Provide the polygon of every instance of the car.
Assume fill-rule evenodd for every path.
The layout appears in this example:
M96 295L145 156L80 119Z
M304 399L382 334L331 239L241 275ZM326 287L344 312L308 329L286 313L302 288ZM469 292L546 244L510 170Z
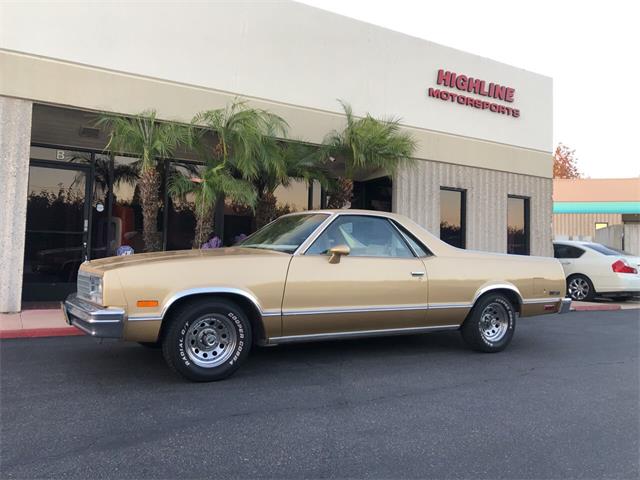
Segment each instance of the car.
M557 259L467 251L448 245L407 218L390 213L361 210L319 210L283 215L233 247L138 254L94 260L81 265L76 290L62 305L68 322L94 337L112 337L161 347L168 366L192 381L217 381L231 374L244 362L253 344L268 346L286 343L458 330L469 347L482 352L501 352L512 339L518 317L569 311L570 299L565 298L565 276Z
M574 301L592 301L596 296L605 297L614 297L620 300L627 300L640 294L640 276L637 271L640 264L640 258L631 256L623 252L598 243L583 241L575 241L563 240L554 242L554 257L558 259L562 265L566 276L567 288L567 293Z

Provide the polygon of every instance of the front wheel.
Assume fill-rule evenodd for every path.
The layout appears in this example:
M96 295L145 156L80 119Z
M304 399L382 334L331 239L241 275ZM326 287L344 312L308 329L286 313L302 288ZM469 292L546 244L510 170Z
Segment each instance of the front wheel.
M461 328L461 333L464 340L472 349L483 352L498 352L504 349L510 342L514 334L516 317L516 312L510 301L503 294L489 294L479 300L472 309Z
M234 373L248 354L251 347L251 324L242 309L232 302L220 299L207 299L192 303L181 309L171 321L163 341L163 354L168 365L174 370L190 380L200 382L214 381L223 379Z

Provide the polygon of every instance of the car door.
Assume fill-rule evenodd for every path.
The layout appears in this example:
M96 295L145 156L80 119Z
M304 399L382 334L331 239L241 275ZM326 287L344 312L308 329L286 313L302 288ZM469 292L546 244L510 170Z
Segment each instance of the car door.
M306 251L293 257L289 267L283 300L283 335L288 336L332 334L373 330L399 329L419 327L425 324L428 299L427 279L423 262L416 255L397 228L386 217L350 214L345 213L337 216ZM348 246L350 253L330 260L329 249L338 246Z

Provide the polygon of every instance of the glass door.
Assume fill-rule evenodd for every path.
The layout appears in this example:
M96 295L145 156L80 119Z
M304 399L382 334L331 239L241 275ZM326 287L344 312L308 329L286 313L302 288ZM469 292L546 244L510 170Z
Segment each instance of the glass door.
M23 301L48 301L59 300L75 290L78 269L81 263L88 259L89 246L92 170L90 165L31 161L29 172L25 245L25 260L23 282Z

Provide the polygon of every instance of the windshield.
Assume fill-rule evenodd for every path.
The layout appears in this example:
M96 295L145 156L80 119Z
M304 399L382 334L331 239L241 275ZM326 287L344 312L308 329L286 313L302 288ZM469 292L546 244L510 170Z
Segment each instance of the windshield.
M600 253L609 256L620 256L621 252L612 249L603 245L594 243L586 243L582 245Z
M279 251L287 253L293 253L308 237L328 216L327 214L302 214L281 217L259 230L239 244L239 246L250 248L259 248Z

